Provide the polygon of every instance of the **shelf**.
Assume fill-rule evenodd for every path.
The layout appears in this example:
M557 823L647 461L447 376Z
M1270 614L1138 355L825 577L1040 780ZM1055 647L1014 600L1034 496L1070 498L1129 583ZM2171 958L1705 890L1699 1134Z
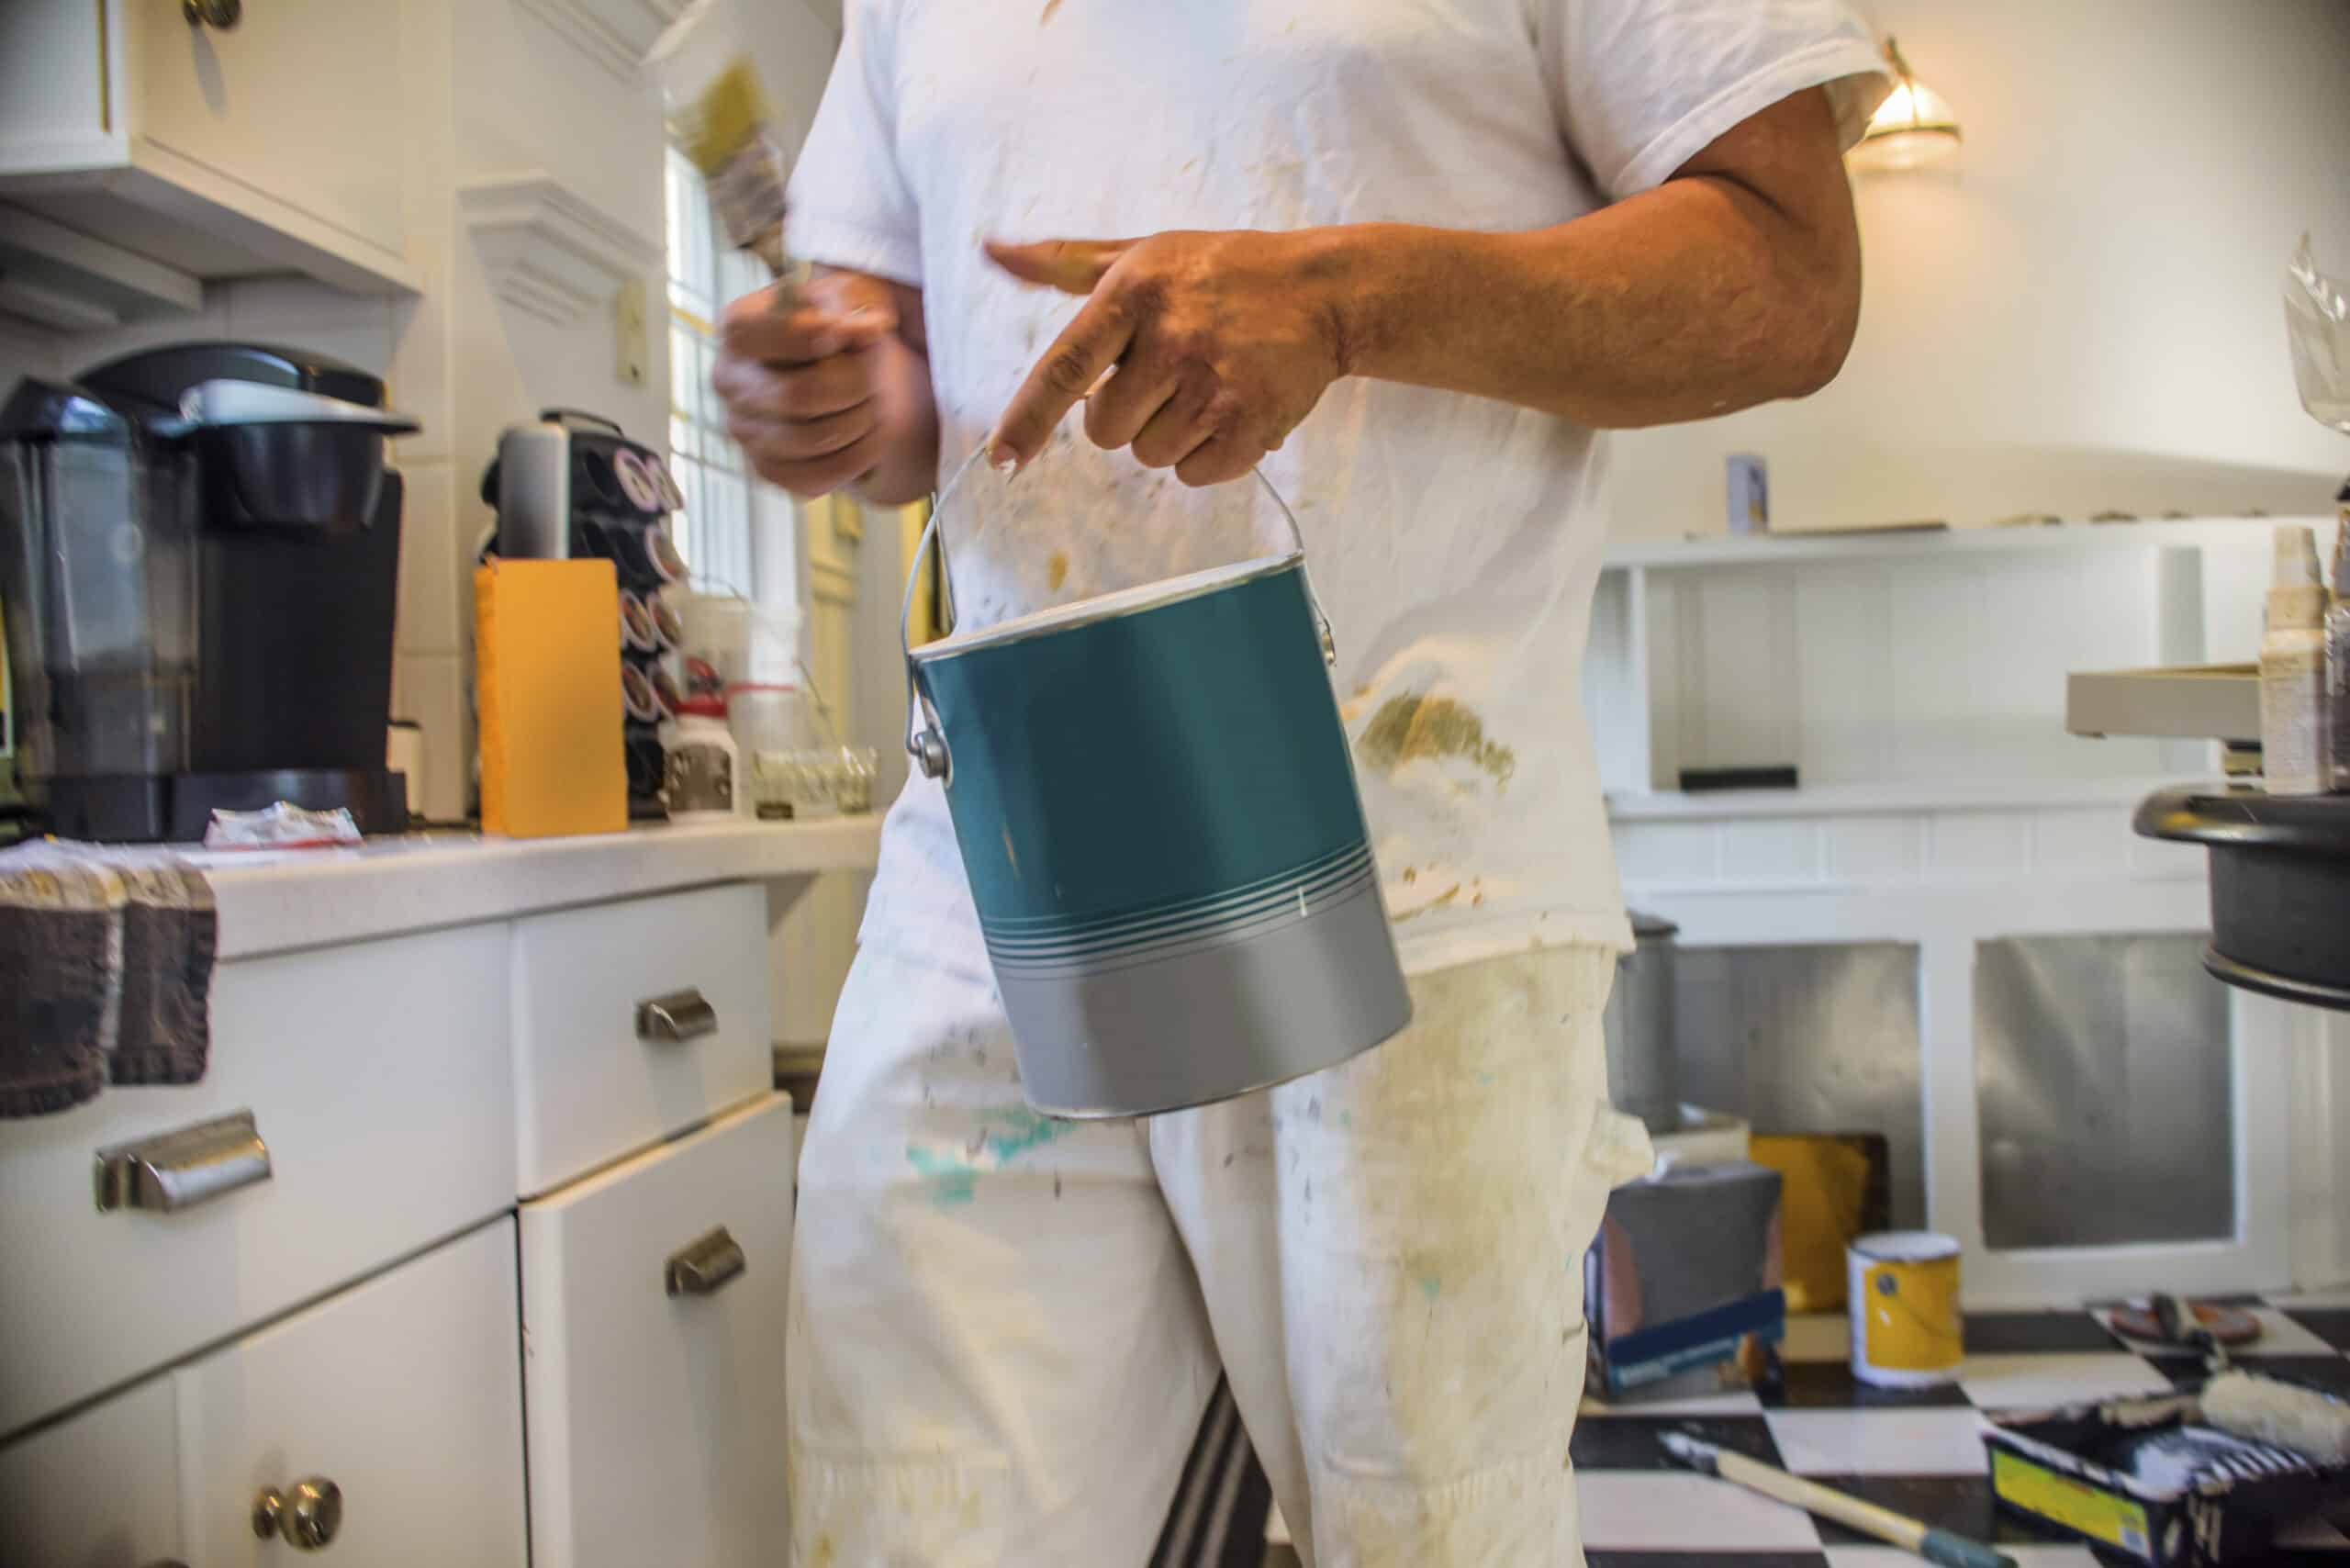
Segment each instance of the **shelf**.
M2132 776L2117 778L1970 779L1837 783L1779 790L1611 792L1606 797L1608 814L1616 822L1673 821L2033 810L2109 805L2132 809L2152 791L2180 787L2180 778Z
M2082 522L2013 528L1972 527L1933 531L1854 530L1784 532L1756 536L1715 536L1673 540L1628 540L1610 544L1604 556L1604 569L1665 569L1900 557L1928 559L1975 553L2077 552L2208 545L2267 541L2269 529L2292 522L2319 529L2322 540L2331 534L2334 519L2314 515L2268 518L2208 518L2104 524Z

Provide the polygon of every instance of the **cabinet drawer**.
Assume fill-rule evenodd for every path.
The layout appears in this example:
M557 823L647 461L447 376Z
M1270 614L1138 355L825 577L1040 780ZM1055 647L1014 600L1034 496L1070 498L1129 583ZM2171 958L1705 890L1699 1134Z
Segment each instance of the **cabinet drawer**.
M520 1193L534 1196L770 1089L772 1066L763 888L745 884L603 905L524 919L514 927L513 1019ZM669 1022L645 1016L646 1005L665 1001Z
M0 1126L0 1315L7 1343L0 1361L0 1434L161 1365L498 1213L514 1198L505 928L493 925L226 964L214 978L210 1071L192 1087L114 1088L69 1114ZM268 1178L168 1213L126 1206L101 1213L93 1200L97 1150L154 1137L247 1111L270 1159Z
M789 1097L773 1095L687 1137L523 1207L520 1214L533 1560L538 1568L632 1568L661 1562L724 1568L770 1564L789 1550L785 1472L785 1308L792 1216L794 1129ZM703 1290L671 1293L670 1264L722 1226L725 1238L702 1247ZM739 1249L741 1271L727 1278L726 1241Z
M0 1449L0 1563L27 1568L138 1568L185 1558L179 1529L173 1407L170 1380L161 1376L32 1437Z
M279 1568L304 1556L283 1538L256 1539L255 1503L270 1490L289 1497L299 1482L322 1477L339 1491L341 1518L326 1548L337 1568L523 1568L527 1551L513 1222L503 1218L173 1373L190 1562L204 1568Z

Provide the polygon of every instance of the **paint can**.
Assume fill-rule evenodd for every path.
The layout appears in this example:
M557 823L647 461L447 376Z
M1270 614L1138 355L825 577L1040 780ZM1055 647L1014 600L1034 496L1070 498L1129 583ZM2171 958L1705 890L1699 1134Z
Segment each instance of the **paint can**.
M1960 1288L1962 1248L1954 1238L1936 1232L1881 1232L1858 1238L1847 1250L1852 1372L1859 1381L1881 1387L1916 1389L1943 1386L1957 1380L1964 1354Z
M1331 635L1309 588L1301 535L1295 551L1092 599L906 650L910 752L924 775L942 780L1031 1106L1049 1115L1091 1118L1146 1115L1224 1100L1342 1063L1401 1031L1411 1013L1330 677ZM923 566L968 461L935 499L908 583L907 612ZM1294 534L1296 520L1259 474Z

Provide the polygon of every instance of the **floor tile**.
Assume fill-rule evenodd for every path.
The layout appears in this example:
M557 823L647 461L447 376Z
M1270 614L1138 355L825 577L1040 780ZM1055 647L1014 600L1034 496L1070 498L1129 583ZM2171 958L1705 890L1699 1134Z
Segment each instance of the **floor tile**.
M1612 1415L1580 1418L1572 1438L1572 1460L1577 1470L1669 1470L1682 1468L1666 1455L1662 1440L1664 1433L1675 1430L1774 1466L1785 1467L1768 1425L1762 1417L1671 1418Z
M2118 1341L2104 1326L2087 1311L2008 1312L1965 1314L1964 1327L1965 1350L1971 1355L2029 1352L2082 1352L2115 1350Z
M2153 1364L2127 1352L2110 1351L2105 1353L1970 1355L1964 1369L1960 1385L1975 1406L1985 1410L2034 1408L2143 1394L2165 1394L2174 1391L2172 1383Z
M2350 1350L2350 1305L2289 1305L2284 1309L2287 1316L2331 1347L2338 1350Z
M2322 1518L2313 1518L2288 1525L2278 1531L2275 1544L2279 1549L2343 1553L2350 1553L2350 1539L2340 1528Z
M2098 1568L2098 1561L2086 1546L2058 1545L2026 1545L2007 1542L2000 1549L2017 1562L2019 1568ZM1875 1546L1846 1546L1829 1549L1825 1556L1830 1568L1916 1568L1920 1559L1897 1548Z
M1786 1321L1785 1337L1780 1347L1781 1360L1786 1363L1845 1362L1850 1353L1850 1320L1844 1314L1791 1316Z
M1830 1568L1830 1559L1817 1551L1746 1551L1729 1548L1719 1548L1702 1551L1591 1551L1587 1554L1588 1568Z
M1930 1526L1982 1541L2064 1544L2068 1540L2055 1530L1997 1506L1987 1474L1967 1476L1845 1475L1814 1477L1821 1484ZM1870 1539L1827 1519L1818 1525L1822 1541L1830 1546L1873 1544Z
M1583 1541L1590 1550L1648 1550L1717 1554L1745 1551L1817 1551L1820 1540L1809 1516L1718 1479L1688 1473L1601 1471L1577 1477Z
M2245 1345L2229 1348L2231 1356L2246 1359L2266 1355L2327 1354L2339 1348L2278 1308L2255 1305L2251 1310L2263 1329L2259 1338ZM2114 1336L2121 1347L2154 1360L2186 1359L2200 1361L2203 1352L2188 1347L2147 1344L2118 1334ZM2110 1320L2101 1310L2096 1314L2101 1322ZM2345 1323L2350 1323L2350 1313L2344 1313Z
M1759 1392L1765 1409L1887 1409L1967 1406L1971 1404L1956 1383L1914 1390L1878 1388L1860 1382L1842 1361L1785 1362L1778 1384Z
M1884 1411L1788 1411L1771 1414L1766 1420L1785 1468L1799 1474L1961 1475L1981 1476L1988 1465L1980 1437L1983 1416L1970 1408L1930 1408Z

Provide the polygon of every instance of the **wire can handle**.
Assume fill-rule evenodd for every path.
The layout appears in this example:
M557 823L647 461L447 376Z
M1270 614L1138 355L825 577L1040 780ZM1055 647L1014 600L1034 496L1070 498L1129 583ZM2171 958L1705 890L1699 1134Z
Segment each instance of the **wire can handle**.
M941 524L945 505L988 449L984 442L965 458L944 486L931 498L928 518L909 566L900 620L901 655L904 662L907 693L906 750L923 777L951 783L952 760L934 709L921 681L911 642L911 614L924 560L934 546L940 557L942 580L946 577L946 548ZM1289 528L1301 566L1301 577L1326 665L1336 665L1337 646L1331 624L1318 599L1304 565L1305 543L1295 513L1259 466L1250 471L1275 505Z

